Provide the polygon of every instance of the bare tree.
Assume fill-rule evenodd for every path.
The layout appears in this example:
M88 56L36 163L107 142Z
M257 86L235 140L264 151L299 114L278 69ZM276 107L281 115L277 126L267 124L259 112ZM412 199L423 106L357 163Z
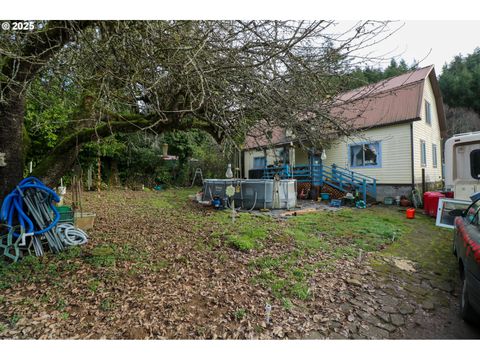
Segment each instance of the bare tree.
M451 107L447 105L444 105L445 109L446 122L447 128L447 137L450 137L456 134L475 131L480 131L480 117L477 113L470 109L459 107Z
M121 131L147 130L158 133L172 129L198 128L208 131L217 139L241 143L247 134L258 133L259 129L265 133L274 127L289 128L300 137L322 142L321 134L344 135L353 130L340 119L333 118L330 111L337 93L345 88L343 75L366 59L356 56L358 51L374 44L384 38L387 24L382 22L360 22L350 29L336 34L334 21L116 21L77 24L72 22L44 23L42 27L26 35L4 34L0 37L1 60L16 64L35 64L26 77L13 66L1 68L2 105L10 115L9 120L2 120L2 133L12 134L3 136L0 151L7 152L7 167L0 170L0 176L15 168L8 182L1 186L2 193L8 192L20 177L23 164L21 157L21 132L24 97L32 78L47 73L60 77L69 86L76 86L82 94L77 117L53 152L37 166L34 172L52 184L74 163L76 151L83 143ZM28 51L24 44L27 40L35 44L36 51ZM14 143L7 141L12 136Z

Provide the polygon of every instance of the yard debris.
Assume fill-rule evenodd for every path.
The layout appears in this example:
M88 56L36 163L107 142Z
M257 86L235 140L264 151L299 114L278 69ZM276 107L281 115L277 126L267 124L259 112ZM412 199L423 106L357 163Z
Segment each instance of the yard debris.
M318 210L315 208L308 208L299 210L292 211L288 211L281 214L281 216L295 216L303 214L308 213L316 212Z
M357 286L361 287L362 285L361 281L359 279L355 278L349 278L345 280L348 284Z
M402 270L404 270L410 272L416 272L415 266L414 268L415 263L409 260L397 258L392 258L394 265Z

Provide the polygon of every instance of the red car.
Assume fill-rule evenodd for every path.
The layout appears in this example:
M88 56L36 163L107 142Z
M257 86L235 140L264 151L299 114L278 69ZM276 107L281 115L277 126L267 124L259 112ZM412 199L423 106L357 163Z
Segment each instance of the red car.
M471 196L472 203L462 215L455 218L455 223L453 253L457 256L460 274L462 282L461 307L461 315L464 320L468 321L477 318L480 313L480 192Z

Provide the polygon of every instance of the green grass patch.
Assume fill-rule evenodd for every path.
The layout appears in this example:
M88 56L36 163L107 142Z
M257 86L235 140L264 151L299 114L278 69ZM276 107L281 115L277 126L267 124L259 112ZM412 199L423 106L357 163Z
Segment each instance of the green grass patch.
M242 229L239 234L231 235L227 235L227 242L231 245L237 249L242 251L246 251L254 249L260 246L262 241L267 235L267 231L262 228L251 228L247 229Z
M243 319L246 315L246 310L242 308L238 309L234 312L234 318L238 321Z
M382 253L382 255L389 256L393 256L413 261L419 265L423 270L437 274L441 279L449 281L457 281L457 267L455 258L452 254L452 248L453 234L452 230L435 226L435 220L422 214L417 214L414 220L404 220L405 214L398 212L393 214L401 221L404 221L408 231L403 233L389 246ZM382 268L382 262L371 262L377 268Z
M15 326L17 323L21 318L18 314L14 314L10 317L9 321L11 326Z
M109 311L113 310L114 306L112 301L109 299L105 299L101 301L100 305L100 309L103 311Z
M260 271L254 276L254 281L270 289L275 297L281 299L292 299L307 300L311 296L308 284L310 279L316 271L330 272L335 271L337 259L344 258L354 258L358 256L360 251L378 251L383 244L390 244L409 231L406 221L395 213L384 212L381 208L359 210L355 209L343 209L336 212L321 212L309 213L290 218L283 227L277 225L276 230L281 231L286 237L294 240L294 248L286 255L261 257L251 261L249 265ZM328 259L313 263L305 261L306 257L314 254L320 252L328 256ZM254 248L255 244L248 235L246 243L237 244L238 247ZM233 240L241 239L240 235L234 235ZM276 238L283 238L282 234Z
M92 265L98 267L115 267L117 260L118 252L117 254L115 246L106 245L101 245L92 249L91 253L87 261Z
M291 308L291 303L289 298L294 298L302 300L307 300L310 295L307 283L308 279L312 276L314 269L309 266L304 266L297 263L302 261L303 252L292 252L292 253L274 258L269 256L258 258L250 262L251 267L256 268L261 271L253 278L254 282L269 288L275 297L282 300L285 307Z
M349 257L357 255L359 249L366 251L377 251L381 245L391 243L408 231L408 227L403 219L394 214L381 212L379 208L373 209L344 209L334 212L328 212L305 214L290 219L287 233L294 238L297 243L305 248L322 250L337 257L345 256Z
M0 290L3 289L10 288L13 284L22 282L29 283L33 283L41 281L47 278L55 278L60 275L57 264L54 261L56 260L51 256L40 257L30 256L26 256L18 262L9 264L0 261Z
M96 279L93 279L89 281L88 286L89 290L95 293L99 287L101 283L100 281Z
M285 308L283 309L289 310L293 308L293 304L291 300L288 298L282 298L281 300L282 302L282 306Z
M196 187L194 188L180 188L170 189L163 191L152 191L147 199L142 199L138 202L143 206L147 205L145 206L152 207L158 209L167 209L167 210L180 208L189 202L188 196L193 195L201 189Z
M66 311L62 312L59 316L59 319L63 320L67 320L69 318L70 314L67 312Z

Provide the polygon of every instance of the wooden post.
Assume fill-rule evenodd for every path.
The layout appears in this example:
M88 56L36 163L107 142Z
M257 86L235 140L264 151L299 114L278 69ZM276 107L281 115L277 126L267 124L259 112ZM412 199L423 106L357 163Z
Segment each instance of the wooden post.
M366 205L367 199L366 184L366 180L364 177L362 185L363 199Z
M99 155L97 158L97 192L100 192L101 190L101 159Z

